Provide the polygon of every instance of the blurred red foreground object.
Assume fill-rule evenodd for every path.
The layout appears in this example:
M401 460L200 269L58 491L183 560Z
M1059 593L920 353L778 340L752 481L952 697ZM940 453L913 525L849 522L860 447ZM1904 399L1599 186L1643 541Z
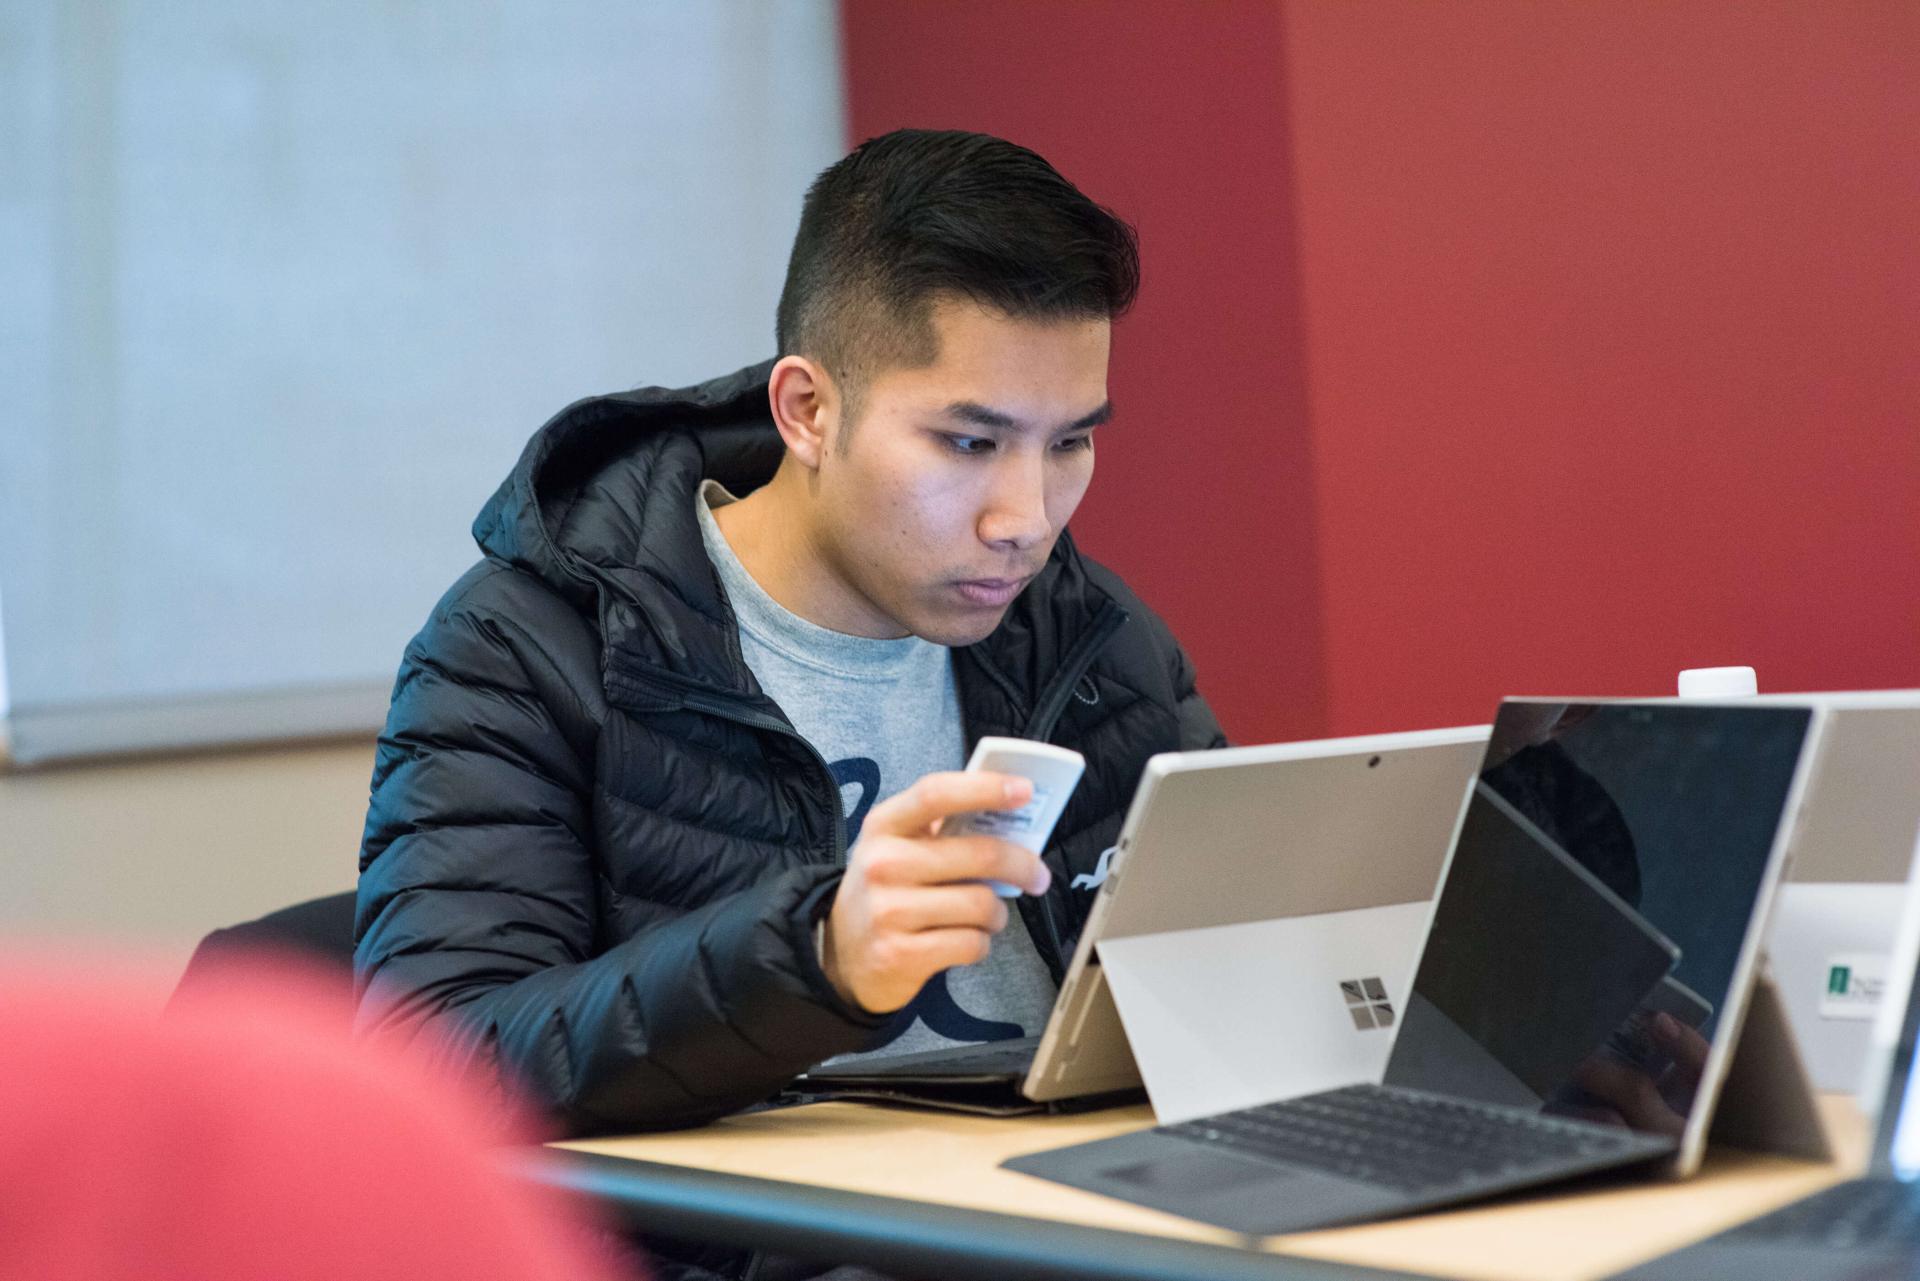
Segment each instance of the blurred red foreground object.
M579 1206L496 1173L490 1145L530 1132L498 1102L464 1081L448 1081L395 1047L354 1043L342 1035L333 987L291 972L236 973L204 996L176 1004L162 1020L145 983L64 976L44 958L27 964L0 964L0 1277L165 1281L235 1277L426 1281L430 1278L609 1281L635 1276Z

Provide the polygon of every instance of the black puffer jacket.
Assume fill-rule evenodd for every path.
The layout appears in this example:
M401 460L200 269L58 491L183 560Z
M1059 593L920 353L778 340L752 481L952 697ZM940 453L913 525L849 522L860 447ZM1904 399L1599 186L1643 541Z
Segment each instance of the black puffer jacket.
M743 664L731 611L702 545L693 503L704 476L744 493L772 476L783 447L768 417L765 364L683 391L648 389L576 402L542 428L473 528L486 557L451 588L405 653L376 762L362 850L356 929L362 1027L458 1030L462 1054L489 1056L573 1132L698 1124L761 1099L819 1060L862 1047L882 1021L841 1002L818 969L810 934L838 882L844 839L838 784ZM1143 762L1155 752L1224 741L1171 634L1111 573L1081 556L1063 535L1046 567L987 640L956 652L956 677L968 738L1009 733L1078 747L1090 765L1046 855L1055 877L1049 899L1020 902L1041 954L1056 973L1091 895L1069 885L1115 838Z

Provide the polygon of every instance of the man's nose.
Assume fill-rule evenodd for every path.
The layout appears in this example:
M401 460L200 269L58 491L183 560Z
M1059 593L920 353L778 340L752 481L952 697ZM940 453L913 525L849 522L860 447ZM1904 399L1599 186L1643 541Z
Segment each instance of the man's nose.
M1046 508L1045 461L1015 458L997 468L993 486L979 523L981 541L1024 550L1042 542L1052 531Z

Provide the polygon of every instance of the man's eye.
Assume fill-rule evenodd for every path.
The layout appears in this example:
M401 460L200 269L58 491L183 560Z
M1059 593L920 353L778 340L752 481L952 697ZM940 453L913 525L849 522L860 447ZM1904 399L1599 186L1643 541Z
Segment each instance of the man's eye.
M1092 448L1092 438L1090 434L1065 438L1058 442L1057 448L1063 452L1069 452Z
M958 453L971 455L988 453L993 448L994 442L988 438L950 434L944 434L943 438L948 448Z

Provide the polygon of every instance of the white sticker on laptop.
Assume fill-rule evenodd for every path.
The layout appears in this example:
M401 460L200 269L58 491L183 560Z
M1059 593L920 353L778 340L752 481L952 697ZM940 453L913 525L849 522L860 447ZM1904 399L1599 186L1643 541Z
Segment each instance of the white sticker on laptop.
M1825 984L1821 997L1819 1011L1823 1019L1850 1020L1870 1020L1876 1017L1886 985L1890 958L1885 953L1842 953L1829 955L1825 972Z

